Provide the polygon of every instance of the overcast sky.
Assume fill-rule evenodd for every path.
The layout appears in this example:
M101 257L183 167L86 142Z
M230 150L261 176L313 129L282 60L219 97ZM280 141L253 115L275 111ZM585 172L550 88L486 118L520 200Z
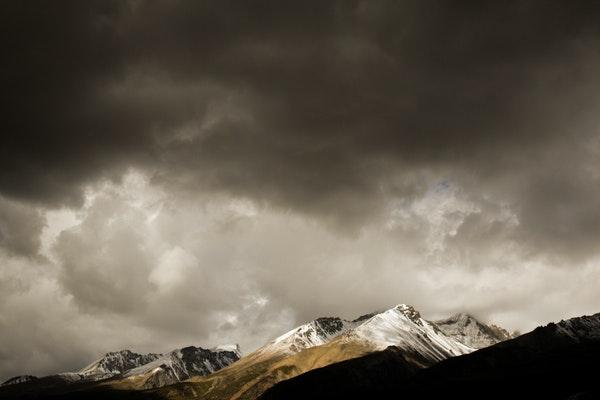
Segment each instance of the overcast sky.
M78 1L5 1L0 6L2 137L0 148L0 381L23 372L39 375L80 368L107 351L127 348L140 352L164 352L183 345L211 346L234 342L247 352L299 324L323 315L350 318L399 303L411 303L429 319L464 311L522 332L544 323L600 310L600 3L555 1L233 1Z

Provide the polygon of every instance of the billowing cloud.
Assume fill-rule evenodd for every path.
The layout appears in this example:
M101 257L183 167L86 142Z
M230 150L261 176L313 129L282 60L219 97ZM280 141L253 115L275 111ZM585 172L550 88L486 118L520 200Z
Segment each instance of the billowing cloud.
M38 210L32 207L0 197L0 247L15 255L34 257L37 256L41 245L40 238L45 222L42 213Z
M71 367L97 353L125 346L160 352L164 346L240 341L247 350L301 321L328 314L355 315L398 302L411 302L432 316L464 308L523 330L545 320L591 311L598 299L589 285L597 277L600 233L600 144L597 117L600 105L599 5L545 1L453 3L430 1L370 2L358 1L160 2L65 1L59 4L3 3L2 24L4 136L0 148L0 282L7 305L0 306L0 322L14 330L21 325L31 350L16 345L2 353L2 376L13 366L39 371ZM72 359L58 354L68 342L76 345ZM132 329L118 339L114 333L125 324ZM41 340L42 334L53 338L54 352ZM40 313L50 303L53 312Z

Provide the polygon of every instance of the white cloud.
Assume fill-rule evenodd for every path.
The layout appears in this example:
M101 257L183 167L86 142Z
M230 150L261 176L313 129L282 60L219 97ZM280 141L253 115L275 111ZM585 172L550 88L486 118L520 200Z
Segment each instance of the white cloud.
M46 373L82 366L103 352L129 347L139 351L163 351L186 345L214 346L223 343L239 343L246 353L300 323L320 316L335 315L350 318L401 302L413 303L427 317L437 317L464 310L504 323L508 328L526 330L539 323L586 312L600 300L592 282L598 281L598 264L591 263L576 270L547 264L547 260L531 258L506 233L519 226L510 208L466 195L451 183L435 187L410 201L390 200L389 218L366 225L357 236L340 235L323 224L302 215L259 205L246 199L222 195L177 197L154 185L147 176L134 171L119 183L106 182L89 189L86 204L81 210L48 212L42 241L53 256L46 260L33 260L2 253L0 324L10 335L10 346L4 348L0 376L22 373Z

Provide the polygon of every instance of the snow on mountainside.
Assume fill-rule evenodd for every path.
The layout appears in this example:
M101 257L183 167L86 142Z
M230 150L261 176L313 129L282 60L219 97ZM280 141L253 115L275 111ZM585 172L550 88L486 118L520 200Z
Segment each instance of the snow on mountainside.
M393 308L375 315L355 328L350 330L343 335L341 340L348 341L368 342L374 350L382 350L390 346L395 346L405 351L418 354L431 361L440 361L447 358L472 352L474 348L465 345L443 333L435 324L423 319L418 311L409 305L401 304Z
M209 400L233 399L238 400L254 400L271 387L279 382L328 365L370 354L394 345L419 367L432 365L441 360L454 356L468 353L475 350L447 336L435 324L421 318L420 314L412 307L402 304L386 311L367 314L351 321L335 317L320 318L297 327L282 335L228 367L208 376L194 378L188 381L197 397ZM166 397L183 398L187 395L183 388L171 386L163 391L157 392Z
M210 374L227 366L238 360L241 356L239 347L236 345L222 346L211 349L205 349L198 347L191 346L175 350L141 366L129 370L123 375L129 380L141 382L137 386L143 388L155 388L179 382L194 376L204 376Z
M454 359L442 361L431 367L419 370L411 369L404 356L393 348L318 369L280 383L260 397L261 400L289 400L353 398L384 399L398 398L407 399L440 399L444 398L477 399L553 399L557 400L576 399L600 399L597 368L600 351L600 313L541 326L526 334Z
M16 385L28 387L34 385L36 381L41 382L47 388L68 385L77 383L86 384L112 385L118 382L128 381L127 388L154 388L178 382L194 376L201 376L209 374L227 366L236 361L241 357L239 346L235 345L224 345L209 349L191 346L175 350L166 354L140 354L127 350L108 353L81 370L74 372L65 372L40 378L28 375L14 377L5 382L1 386Z
M513 337L509 332L495 325L488 325L481 322L470 315L464 313L460 313L439 321L434 322L446 335L451 337L465 345L477 349L479 349L490 346L499 342L507 340Z
M116 352L110 352L106 354L101 358L95 361L86 367L76 372L85 379L102 379L124 373L124 372L151 362L161 357L161 354L141 354L135 353L129 350L123 350Z
M434 323L422 319L419 313L412 306L401 304L386 311L364 315L352 321L334 317L319 318L285 333L255 352L261 354L269 354L292 355L308 349L324 345L329 343L336 339L347 342L354 340L368 343L370 348L377 350L393 345L408 350L416 352L433 360L438 361L449 357L468 353L474 350L474 346L469 346L461 342L451 335L447 335Z
M342 333L356 326L357 322L344 320L336 317L322 317L300 326L278 337L258 350L259 353L274 354L282 353L285 354L293 354L305 349L325 344Z
M17 384L31 381L39 379L35 376L31 375L22 375L20 376L16 376L7 380L4 382L0 384L0 386L5 386Z

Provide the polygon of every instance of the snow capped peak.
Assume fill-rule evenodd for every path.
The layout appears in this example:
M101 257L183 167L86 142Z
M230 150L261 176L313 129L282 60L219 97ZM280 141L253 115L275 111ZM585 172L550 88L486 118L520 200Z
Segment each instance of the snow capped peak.
M471 315L464 313L457 313L446 319L434 322L444 333L467 346L478 349L492 345L512 338L512 336L505 330L495 325L484 324Z
M127 350L122 350L120 351L107 353L101 358L95 361L86 367L76 373L83 375L83 377L93 379L100 379L120 374L126 371L148 363L157 359L162 355L150 353L148 354L140 354Z
M368 313L360 316L357 318L351 321L351 322L356 323L364 322L365 321L382 312L383 311L378 311L376 312Z
M258 353L277 354L294 354L308 348L319 346L330 342L338 337L342 340L347 341L359 340L376 349L384 349L389 346L397 346L403 349L425 355L426 358L437 361L456 355L469 353L474 349L444 334L434 323L424 320L418 310L407 304L399 304L394 307L382 312L366 314L352 321L334 317L319 318L298 327L280 336L257 351Z
M236 361L240 358L239 345L223 345L210 349L206 349L199 347L190 346L174 350L148 363L130 370L125 373L125 377L132 379L142 377L143 379L142 388L154 388L175 383L189 378L193 376L202 376L207 375L227 366Z
M241 350L239 345L237 344L224 344L226 345L221 345L211 348L210 350L214 352L230 352L234 353L239 357L241 357Z
M421 315L420 314L413 306L405 304L400 304L392 309L401 313L412 321L418 324L421 319Z
M473 317L469 314L462 312L460 313L458 313L454 314L447 319L449 320L466 322L475 319L474 317Z
M342 333L355 326L355 322L348 321L337 317L321 317L298 327L278 337L257 351L264 353L282 353L293 354L305 349L325 344Z
M420 355L431 361L439 361L449 357L468 353L475 350L447 336L434 324L421 318L420 313L411 306L405 304L401 304L376 315L344 334L344 340L350 341L357 340L368 343L375 349L382 350L390 346L395 346L403 350Z

